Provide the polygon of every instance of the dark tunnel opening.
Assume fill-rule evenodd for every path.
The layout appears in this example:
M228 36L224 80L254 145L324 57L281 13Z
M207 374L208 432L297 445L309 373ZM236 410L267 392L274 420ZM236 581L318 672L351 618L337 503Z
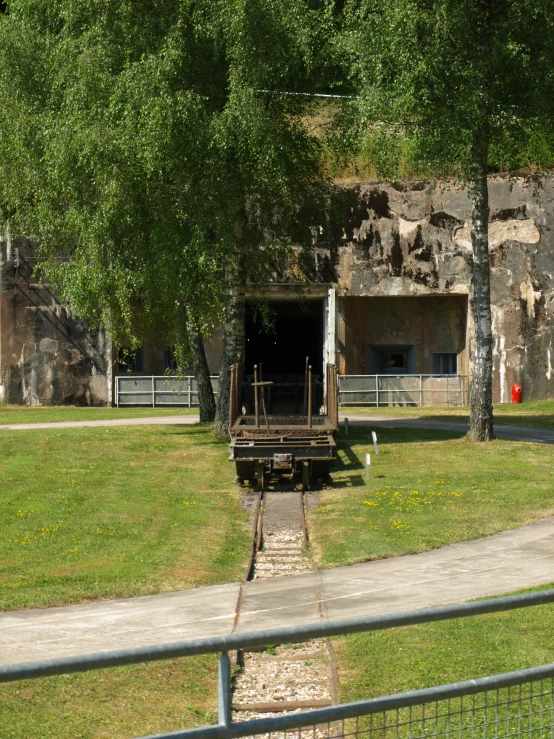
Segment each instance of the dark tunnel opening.
M270 328L265 326L255 302L247 303L246 310L246 339L245 372L247 382L252 380L254 365L261 366L264 381L271 381L275 384L266 393L270 413L302 413L306 365L307 356L312 367L314 391L313 396L314 408L323 402L323 350L324 346L323 329L324 301L279 302L269 303L269 312L272 324Z
M306 358L308 356L314 374L321 375L323 360L323 301L312 301L304 303L270 303L269 307L273 326L267 331L254 303L247 303L246 310L246 374L252 374L254 364L263 365L264 374L293 375L304 375Z

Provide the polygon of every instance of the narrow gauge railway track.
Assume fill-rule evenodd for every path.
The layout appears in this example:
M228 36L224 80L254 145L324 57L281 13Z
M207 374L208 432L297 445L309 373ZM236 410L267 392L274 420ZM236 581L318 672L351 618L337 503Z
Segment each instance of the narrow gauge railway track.
M237 669L234 680L233 703L234 721L248 718L260 718L277 713L288 713L337 704L338 698L338 685L332 647L326 640L313 640L309 642L293 645L276 645L272 648L242 652L237 655ZM306 523L304 490L277 485L259 492L254 517L252 552L248 580L266 579L310 572L315 569L308 547L308 532ZM326 739L333 731L327 725L316 729L315 739ZM239 596L235 625L236 630L240 621L241 596Z

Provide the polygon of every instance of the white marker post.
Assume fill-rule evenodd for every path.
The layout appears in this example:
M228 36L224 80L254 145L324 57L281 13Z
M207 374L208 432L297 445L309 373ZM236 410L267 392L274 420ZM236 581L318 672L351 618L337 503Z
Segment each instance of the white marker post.
M370 476L370 453L366 453L365 458L365 464L366 476L365 474L366 480L369 480Z
M344 419L344 422L345 436L348 436L348 419L346 416Z
M372 435L374 450L376 454L379 454L378 446L377 441L377 436L375 431L372 431Z

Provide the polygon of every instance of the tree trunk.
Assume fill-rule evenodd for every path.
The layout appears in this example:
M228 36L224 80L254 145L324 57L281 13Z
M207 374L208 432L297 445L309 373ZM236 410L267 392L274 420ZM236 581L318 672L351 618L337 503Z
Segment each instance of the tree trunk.
M214 427L216 435L223 436L228 434L228 430L230 395L230 369L233 364L239 364L239 378L243 378L244 368L245 342L245 295L246 273L245 267L246 257L246 214L243 207L238 210L235 228L235 251L234 256L230 261L226 274L228 290L228 299L224 324L216 416Z
M214 421L216 412L216 405L212 386L210 378L210 374L204 347L202 334L198 329L191 327L189 334L189 339L193 361L194 372L197 383L200 417L200 423L211 423Z
M490 271L488 241L488 228L489 212L487 174L488 152L488 139L486 133L481 129L474 134L472 153L472 179L470 194L473 204L472 221L473 271L473 291L472 304L474 323L474 337L472 351L470 351L470 384L469 393L470 417L467 437L474 441L489 441L493 439L492 379L493 360L492 355L493 344L490 293Z

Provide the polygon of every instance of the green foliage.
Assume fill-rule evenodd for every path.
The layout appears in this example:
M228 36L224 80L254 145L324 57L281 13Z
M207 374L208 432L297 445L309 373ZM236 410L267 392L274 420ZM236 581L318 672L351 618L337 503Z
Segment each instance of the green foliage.
M554 651L551 628L552 606L547 605L482 616L353 635L333 640L333 645L339 666L340 700L347 702L477 678L551 663ZM459 704L456 699L429 709L423 714L420 707L409 712L401 710L387 726L378 733L381 737L426 735L415 730L424 714L433 724L433 728L426 727L429 732L442 733L445 719L450 721L445 733L461 737L476 736L475 725L494 712L491 722L501 726L511 708L512 720L517 723L517 713L521 713L520 705L535 706L541 699L546 706L547 698L529 697L534 687L536 695L540 692L536 683L498 692L493 696L489 693L488 710L482 696L465 696L466 721L460 721ZM529 727L542 719L536 710L527 712L526 720ZM476 709L474 717L468 709L470 703ZM514 698L518 694L523 699L519 706ZM533 725L533 733L540 735L539 728ZM475 722L473 726L468 726L472 717Z
M233 470L226 459L225 444L214 440L208 427L137 426L132 428L90 428L0 432L0 446L3 462L0 472L3 537L0 543L0 610L48 606L156 593L233 581L243 577L248 557L250 534L240 502L240 492L233 484Z
M492 169L515 170L526 167L547 167L554 160L554 132L552 121L554 106L554 5L552 1L508 0L493 3L482 0L424 0L350 0L346 6L342 41L346 62L360 97L343 112L342 125L350 129L350 145L360 146L382 174L395 177L410 169L422 174L468 174L473 136L476 131L485 131L490 142L489 165Z
M322 566L332 566L421 552L461 541L474 539L526 524L553 514L551 454L548 445L498 440L488 444L476 444L463 438L463 432L422 429L383 428L378 431L380 454L371 456L371 474L368 482L364 477L364 457L371 445L370 428L350 427L348 437L339 438L337 457L332 470L332 485L320 494L319 504L312 509L309 522L312 544Z
M155 0L54 0L45 4L35 0L11 0L8 14L0 19L0 217L11 222L11 229L40 243L41 272L77 310L94 324L109 324L114 336L130 336L132 345L153 334L182 340L185 310L202 331L209 331L221 318L225 300L223 270L233 251L237 213L243 207L248 216L248 278L262 283L288 252L290 235L310 244L310 206L325 192L320 174L321 147L304 122L306 99L263 91L299 90L321 58L317 44L326 15L310 0Z

